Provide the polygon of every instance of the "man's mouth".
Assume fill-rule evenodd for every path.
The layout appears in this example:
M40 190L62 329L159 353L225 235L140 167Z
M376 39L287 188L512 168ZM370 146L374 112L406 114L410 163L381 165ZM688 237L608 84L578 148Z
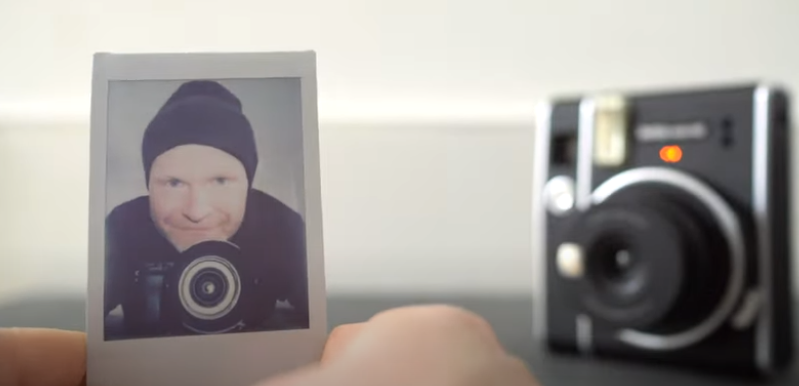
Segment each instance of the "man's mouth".
M216 228L210 227L201 227L203 228L195 227L176 227L176 229L183 232L200 233L205 233L213 231Z

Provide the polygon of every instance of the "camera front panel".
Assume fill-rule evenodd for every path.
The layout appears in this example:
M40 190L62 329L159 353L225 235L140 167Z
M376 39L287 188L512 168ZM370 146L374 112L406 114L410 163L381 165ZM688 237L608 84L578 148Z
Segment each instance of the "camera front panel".
M773 336L787 327L790 310L787 260L788 230L787 159L787 104L784 94L752 86L628 95L621 94L559 100L540 112L539 123L539 191L541 197L546 306L546 338L552 349L625 358L646 359L704 367L733 367L746 371L769 371L789 352Z

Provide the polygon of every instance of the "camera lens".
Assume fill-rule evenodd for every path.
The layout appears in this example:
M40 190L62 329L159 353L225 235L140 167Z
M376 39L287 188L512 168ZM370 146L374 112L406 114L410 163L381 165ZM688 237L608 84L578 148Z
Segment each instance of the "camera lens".
M221 318L230 313L238 301L240 290L240 279L238 271L227 259L217 256L201 256L192 261L186 268L180 278L179 286L180 290L179 295L180 302L188 313L197 318L207 320L213 320Z
M685 193L661 187L640 186L621 193L577 216L569 232L569 241L580 245L585 252L585 275L578 282L578 294L587 311L596 319L617 327L661 332L678 330L697 322L707 315L720 300L727 278L728 262L726 249L719 233L704 211Z
M225 295L228 290L228 284L223 273L217 269L211 268L204 268L197 273L191 280L190 286L192 299L199 304L205 307L214 307L224 300Z
M605 287L609 291L613 291L619 296L631 296L641 289L643 277L638 256L632 252L632 246L621 237L610 237L598 242L596 247L590 253L596 266L589 268L589 272L595 275L598 284Z
M165 308L168 312L161 317L175 331L204 334L237 331L246 328L248 315L259 310L255 304L262 299L254 295L256 273L237 245L229 242L217 241L206 241L195 245L183 252L174 269L170 270L165 280L169 283L169 290L164 292Z

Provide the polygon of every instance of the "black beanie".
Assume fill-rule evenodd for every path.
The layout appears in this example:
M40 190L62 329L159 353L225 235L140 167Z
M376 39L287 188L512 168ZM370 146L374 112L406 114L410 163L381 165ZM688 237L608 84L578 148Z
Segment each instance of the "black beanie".
M258 157L254 134L249 121L243 114L240 100L221 84L213 81L200 80L186 82L179 87L161 108L145 130L142 143L142 156L145 172L145 180L148 185L152 163L158 156L177 146L192 144L210 146L228 153L235 157L243 164L248 180L248 185L252 184L258 161Z

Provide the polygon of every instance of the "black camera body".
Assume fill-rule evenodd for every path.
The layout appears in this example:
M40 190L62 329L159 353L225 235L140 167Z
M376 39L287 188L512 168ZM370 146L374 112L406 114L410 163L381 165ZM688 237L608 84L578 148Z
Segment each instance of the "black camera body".
M195 245L180 254L175 261L162 261L146 263L133 272L133 291L138 304L136 314L125 315L134 319L135 329L141 334L155 336L209 334L242 331L247 327L246 318L256 309L252 301L259 283L237 246L229 242L207 241Z
M785 366L793 356L790 214L789 100L786 92L777 88L755 84L631 93L609 93L556 100L541 106L537 113L536 228L542 276L539 292L544 297L542 326L546 345L555 351L729 372L768 375Z

